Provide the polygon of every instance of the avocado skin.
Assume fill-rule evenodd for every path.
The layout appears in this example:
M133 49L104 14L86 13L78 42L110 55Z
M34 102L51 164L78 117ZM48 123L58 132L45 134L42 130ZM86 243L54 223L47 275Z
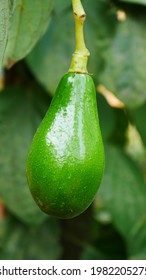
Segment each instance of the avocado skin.
M63 219L72 218L82 213L92 203L100 184L102 178L104 167L104 151L98 117L95 87L92 78L87 74L68 73L64 75L59 84L49 109L35 135L31 144L27 159L27 166L26 171L28 183L33 197L41 210L50 215Z

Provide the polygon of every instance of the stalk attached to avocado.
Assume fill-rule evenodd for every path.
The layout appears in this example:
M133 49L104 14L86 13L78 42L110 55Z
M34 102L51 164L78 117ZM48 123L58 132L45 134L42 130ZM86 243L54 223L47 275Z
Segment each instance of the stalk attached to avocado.
M72 218L82 213L92 203L100 184L102 178L104 167L104 151L98 116L96 100L96 93L94 84L92 78L88 75L87 68L87 63L89 52L85 45L83 31L83 26L86 16L80 0L72 0L75 21L76 33L76 49L73 55L70 67L69 72L63 76L57 88L56 92L49 109L35 135L30 148L27 159L27 178L31 193L39 207L46 213L63 219Z

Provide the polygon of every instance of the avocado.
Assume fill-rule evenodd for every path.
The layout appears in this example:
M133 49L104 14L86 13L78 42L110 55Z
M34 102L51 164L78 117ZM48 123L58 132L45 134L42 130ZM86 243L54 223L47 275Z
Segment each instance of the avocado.
M28 153L26 170L28 183L33 197L41 210L50 215L63 219L72 218L82 213L91 204L94 199L100 184L102 178L104 167L104 151L98 116L95 87L91 76L87 74L72 73L68 73L64 75L59 84L54 97L48 110L34 137Z

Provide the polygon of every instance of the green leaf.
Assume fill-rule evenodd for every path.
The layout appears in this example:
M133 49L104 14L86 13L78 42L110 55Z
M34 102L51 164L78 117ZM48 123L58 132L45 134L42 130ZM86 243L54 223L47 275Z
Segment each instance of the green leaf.
M115 144L113 145L124 146L127 142L127 131L129 123L127 116L125 112L126 111L122 109L118 109L116 107L114 111L115 115L115 119L116 119L114 130L110 138L110 143Z
M130 108L135 108L143 104L146 100L145 72L146 59L145 52L146 47L145 30L146 21L145 14L133 16L128 15L125 21L117 23L117 30L112 42L111 46L109 50L106 55L107 62L105 68L103 72L100 76L100 81L107 89L111 91Z
M108 49L112 42L112 38L114 35L115 30L117 21L116 18L116 13L114 7L109 3L111 2L100 0L96 1L92 0L88 1L89 0L84 0L83 3L85 11L86 11L87 17L85 24L84 32L85 34L85 40L88 48L90 52L90 54L88 66L89 73L93 74L93 77L96 83L99 83L99 76L100 72L104 69L104 66L106 62L105 57L105 55Z
M130 112L129 113L133 123L137 126L136 127L140 134L143 142L145 145L146 147L146 126L144 121L145 117L146 109L146 103L143 104L143 105L135 110L130 110Z
M112 134L113 133L116 126L117 119L116 116L115 110L109 106L104 97L100 94L98 94L97 97L98 112L99 114L100 125L102 136L104 140L104 141L109 139ZM108 123L107 121L108 118Z
M106 157L106 166L104 175L102 183L100 189L98 193L98 198L102 201L109 211L111 215L114 224L121 234L123 234L126 239L138 221L146 216L146 186L144 183L144 179L141 173L133 161L120 150L111 146L108 146L105 151Z
M106 255L93 245L89 245L85 247L80 257L81 260L105 260L103 259L107 260L107 255Z
M136 225L128 241L128 250L130 255L130 259L134 259L145 260L146 258L146 220L143 219Z
M61 77L68 71L70 65L72 54L75 48L75 38L74 23L72 9L68 8L65 12L65 16L62 11L55 13L52 20L47 32L43 38L39 42L32 51L27 58L27 62L31 70L39 82L53 95ZM115 21L115 16L110 10L108 4L101 0L97 1L92 0L90 1L84 0L84 5L87 12L87 20L85 26L85 35L87 46L91 53L89 60L89 73L93 73L95 81L99 80L98 79L98 75L99 71L103 68L104 53L109 44L111 35L113 32Z
M71 1L62 0L60 1L61 0L56 0L55 3L54 9L56 13L57 12L58 13L63 12L68 8L71 6Z
M45 222L38 226L29 227L20 223L16 220L11 218L7 219L7 224L5 228L5 234L3 238L3 244L2 249L0 253L0 259L5 259L5 260L9 259L16 260L31 260L29 259L39 260L59 259L61 252L61 247L59 242L60 236L60 231L59 222L56 220L51 218L46 220Z
M9 1L7 0L1 0L0 3L0 69L1 69L3 58L6 46L7 38L8 34L9 22Z
M20 88L8 88L0 93L0 99L0 148L0 194L7 208L23 221L32 224L37 224L44 220L46 216L36 205L31 195L27 185L25 167L26 169L26 157L32 138L46 111L49 104L49 100L48 96L39 90L34 89L24 90Z
M41 82L44 87L53 95L60 80L62 76L66 73L69 68L70 60L73 50L73 41L72 37L73 31L73 23L72 12L71 10L64 16L58 15L55 14L50 24L49 28L43 38L36 46L31 53L27 58L27 62L31 70L36 77L39 82Z
M88 260L105 260L126 259L126 247L124 241L119 234L113 227L110 223L110 225L102 225L97 223L97 225L95 224L93 229L94 231L94 236L96 233L96 238L91 242L93 243L86 245L81 254L81 259Z
M129 3L136 4L146 5L146 0L120 0L121 2L125 2Z
M11 10L10 25L8 40L8 42L4 59L4 64L9 67L19 60L25 57L32 49L41 36L44 34L50 21L50 15L53 6L54 0L36 0L34 5L34 2L29 0L14 0L13 5Z

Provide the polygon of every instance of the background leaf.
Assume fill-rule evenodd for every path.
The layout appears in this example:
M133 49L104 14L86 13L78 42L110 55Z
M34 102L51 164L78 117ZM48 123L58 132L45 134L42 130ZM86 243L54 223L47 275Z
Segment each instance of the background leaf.
M4 54L7 40L8 33L9 21L9 1L7 0L1 0L0 3L0 69L1 71L1 67Z
M111 224L103 225L94 221L94 223L92 223L92 230L93 234L92 239L92 245L91 243L87 245L84 244L85 246L84 250L83 250L81 255L81 259L88 260L99 260L103 259L107 260L124 259L126 258L126 245L119 234ZM96 231L96 236L95 234Z
M26 260L31 260L42 259L40 260L49 259L59 259L61 252L61 247L59 242L60 240L60 233L61 233L58 221L52 218L48 219L39 226L31 226L31 227L24 225L11 217L7 218L7 222L5 226L5 235L2 241L2 246L3 250L0 254L0 259Z
M146 128L144 120L145 119L146 109L146 103L144 103L144 104L135 110L130 110L129 113L132 123L133 122L140 134L143 142L145 145L146 147Z
M63 11L63 12L67 12L65 10L70 7L71 7L71 4L73 4L69 1L64 0L60 1L61 0L56 0L55 3L55 7L54 8L55 12L59 13Z
M135 163L120 150L109 145L106 150L106 166L104 175L103 179L98 195L97 199L101 200L107 207L111 215L114 224L121 234L126 238L127 238L130 233L135 225L141 219L146 218L146 186L144 183L144 179L141 173Z
M8 40L4 61L6 66L10 66L27 55L31 50L39 39L44 33L50 21L50 15L53 6L54 0L46 0L42 1L40 0L36 0L35 2L27 0L23 1L19 0L15 0L12 5L10 21L10 26Z
M139 4L146 5L146 0L120 0L121 2L125 2L135 4Z
M97 94L97 101L98 111L100 122L101 131L103 139L106 142L110 138L116 127L116 123L118 120L118 118L116 116L116 111L108 105L105 99L101 94ZM108 118L108 123L107 121Z
M71 6L65 12L65 17L64 15L64 11L57 12L53 14L53 18L47 32L32 51L27 58L28 65L35 76L40 83L53 95L61 77L68 71L70 65L72 54L74 51L75 46L74 41L74 23ZM87 46L91 52L91 56L89 59L89 73L93 73L93 78L97 83L98 77L98 72L100 72L103 67L104 61L104 53L109 44L110 40L112 36L110 32L112 29L112 33L113 32L115 21L115 14L109 11L109 6L107 3L100 0L98 1L91 0L91 1L84 0L85 11L88 10L87 20L85 24L85 30ZM57 7L58 7L58 1L56 3Z
M145 14L143 14L139 17L136 15L127 14L126 20L121 22L117 23L117 29L111 45L106 55L106 64L105 68L103 72L100 76L100 81L107 89L111 91L122 101L130 108L135 108L143 104L146 100L145 72L146 59L145 54L146 45L145 34L145 29L146 21Z
M63 75L68 71L71 57L73 52L74 40L72 36L73 32L73 24L72 11L70 8L65 17L63 14L54 14L53 18L48 29L46 33L42 39L36 46L28 57L27 60L29 66L31 70L39 82L41 82L44 87L53 95L60 80ZM64 30L64 32L61 31Z
M9 88L1 92L0 97L0 148L0 195L4 201L5 205L17 216L25 222L32 224L36 224L45 219L46 215L42 213L36 205L31 196L26 179L26 174L25 170L27 153L34 134L41 120L49 105L49 99L46 94L37 90L22 90L22 88Z
M141 219L139 223L135 225L135 227L129 238L128 248L130 256L130 259L134 259L145 260L146 258L146 244L145 240L146 234L146 221L145 219Z

